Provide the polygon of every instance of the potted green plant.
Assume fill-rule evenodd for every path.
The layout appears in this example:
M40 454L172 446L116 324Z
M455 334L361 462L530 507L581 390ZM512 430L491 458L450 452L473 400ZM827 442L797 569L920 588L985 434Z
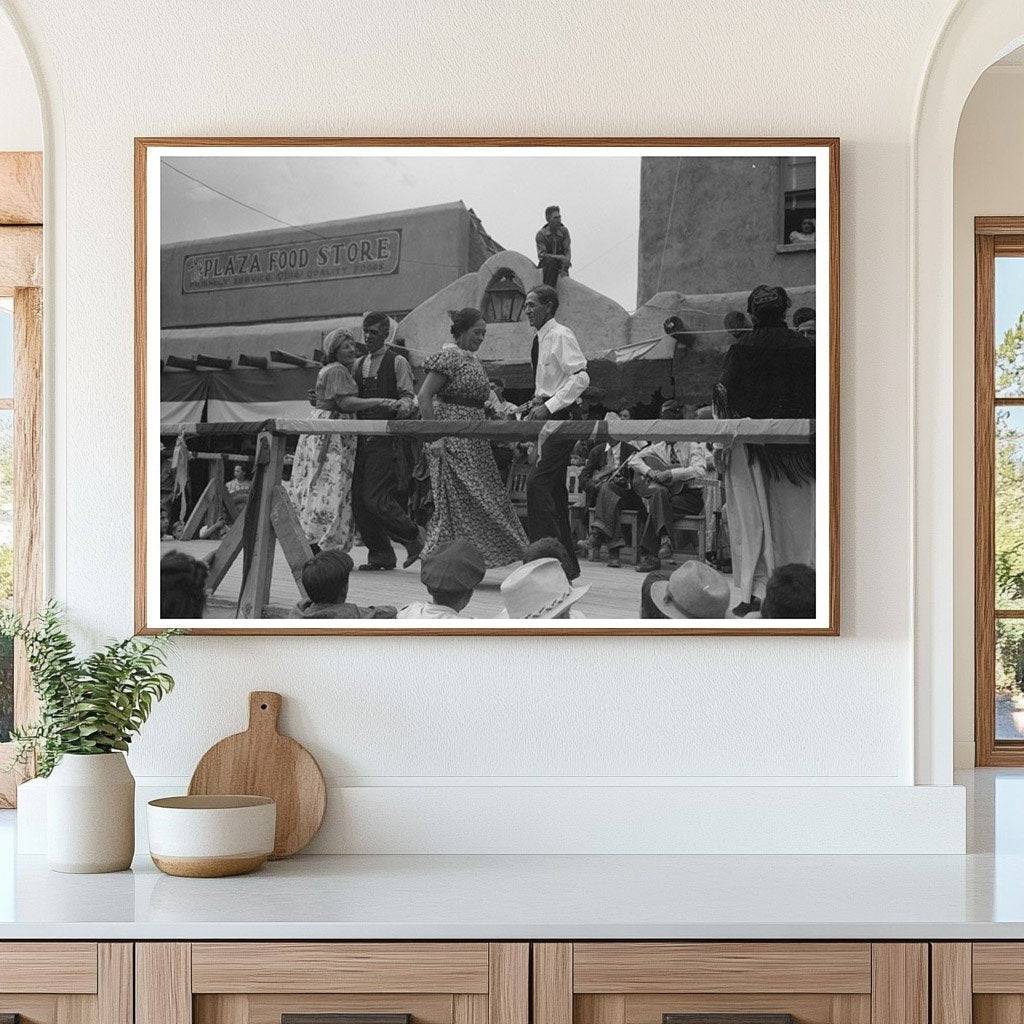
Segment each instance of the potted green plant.
M51 603L36 617L24 622L11 612L0 614L0 633L23 641L39 708L39 718L34 724L12 731L21 763L34 756L37 775L47 777L47 856L50 869L81 874L128 869L134 854L134 781L124 757L133 736L149 717L153 704L173 689L174 679L162 669L172 631L152 637L134 637L111 643L80 659L55 604Z

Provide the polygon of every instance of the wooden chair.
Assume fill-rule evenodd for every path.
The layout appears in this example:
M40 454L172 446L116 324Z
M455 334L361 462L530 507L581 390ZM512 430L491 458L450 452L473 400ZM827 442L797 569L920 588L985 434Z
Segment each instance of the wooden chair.
M525 526L527 518L526 486L531 468L530 461L518 454L511 467L507 482L507 492L514 511Z
M619 550L620 561L635 565L639 558L639 540L643 525L645 514L642 510L628 509L620 511L619 518L624 543Z
M698 514L682 516L673 523L671 534L671 542L674 551L682 546L678 536L685 533L692 533L696 534L698 559L706 562L710 542L714 535L714 527L716 514L721 512L722 504L722 484L717 476L707 476L702 480L703 502L703 510Z
M566 482L570 515L570 522L574 541L585 541L588 533L589 513L586 492L581 483L582 472L584 467L570 465L567 469Z
M570 508L576 509L585 507L586 503L586 496L585 492L581 486L581 478L583 467L570 465L567 469L566 482L569 504Z

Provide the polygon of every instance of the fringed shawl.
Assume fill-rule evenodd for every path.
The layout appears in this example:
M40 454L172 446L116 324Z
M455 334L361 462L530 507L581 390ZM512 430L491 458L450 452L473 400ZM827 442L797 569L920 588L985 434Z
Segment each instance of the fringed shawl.
M815 367L814 343L783 325L755 326L748 339L731 346L727 352L720 382L716 390L716 410L719 416L762 418L814 418L816 414ZM794 484L808 482L815 477L815 453L814 442L796 445L749 445L748 449L770 479L784 477Z

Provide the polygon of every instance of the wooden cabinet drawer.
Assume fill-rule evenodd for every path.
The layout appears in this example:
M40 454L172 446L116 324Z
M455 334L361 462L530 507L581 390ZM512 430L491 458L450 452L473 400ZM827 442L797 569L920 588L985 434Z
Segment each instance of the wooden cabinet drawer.
M194 993L291 992L380 993L486 993L488 989L489 950L487 943L294 943L193 943L191 959L192 985Z
M18 1015L23 1024L132 1024L133 949L130 943L60 942L0 942L0 1015Z
M409 1014L411 1024L529 1024L529 946L525 943L439 942L252 942L205 942L201 943L139 943L136 948L137 1024L279 1024L285 1014Z
M980 942L976 943L932 943L931 948L932 972L932 1024L996 1024L1021 1021L1024 1017L1024 942Z
M742 1015L746 1024L757 1024L758 1016L788 1014L798 1024L928 1024L928 949L924 943L888 944L825 942L625 942L589 943L541 943L533 945L533 1024L662 1024L667 1014Z
M89 994L96 993L98 977L97 943L81 942L0 942L0 993L60 993Z
M771 992L860 993L871 992L871 946L867 943L799 943L577 943L574 947L574 993L628 993L691 992L742 993Z

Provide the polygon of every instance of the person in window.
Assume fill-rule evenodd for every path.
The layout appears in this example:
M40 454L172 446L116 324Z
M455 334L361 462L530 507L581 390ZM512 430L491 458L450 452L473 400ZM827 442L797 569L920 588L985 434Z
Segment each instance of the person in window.
M543 283L554 289L560 277L567 276L571 262L571 244L568 229L562 224L560 208L554 205L546 208L545 213L546 224L537 232L536 239L538 258L538 265L541 270Z
M816 221L812 218L804 218L799 229L790 232L788 241L792 244L801 243L814 243L816 240Z
M535 395L527 405L526 419L531 420L573 420L582 417L580 399L590 382L586 358L574 333L554 319L560 301L554 288L540 284L527 295L523 310L535 332L530 358L535 370ZM568 552L574 571L569 579L574 579L580 574L570 522L566 474L574 446L574 439L562 439L555 433L546 437L539 446L540 454L527 480L527 533L531 541L550 536L558 538Z
M310 544L320 549L336 548L345 552L351 547L353 536L353 471L356 460L357 440L354 435L309 434L299 436L288 490L301 526ZM394 399L360 397L351 371L359 356L359 349L348 330L338 329L329 333L324 340L325 362L318 373L314 389L314 419L353 419L358 414L386 415L398 404Z
M441 438L426 445L434 502L434 514L428 528L424 557L459 538L471 538L488 569L518 562L528 541L502 482L489 440L480 437L457 436ZM475 353L484 342L487 326L479 310L469 306L453 313L450 331L453 338L425 362L426 377L418 395L421 416L425 420L484 421L491 388L487 375Z

